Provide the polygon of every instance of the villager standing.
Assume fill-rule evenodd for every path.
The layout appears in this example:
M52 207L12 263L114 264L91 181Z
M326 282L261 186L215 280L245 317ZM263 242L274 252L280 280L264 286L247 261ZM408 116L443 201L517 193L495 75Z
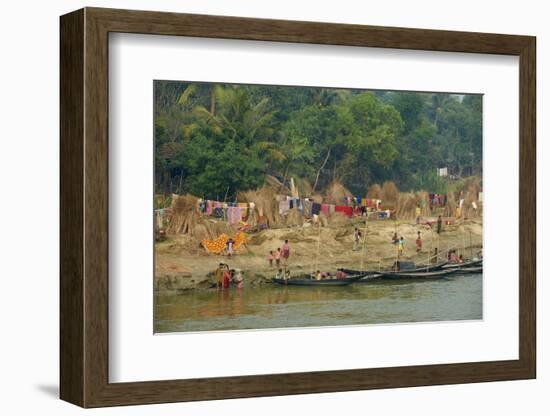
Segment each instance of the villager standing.
M226 264L226 269L223 273L223 289L229 289L232 278L232 272Z
M440 215L438 216L437 225L437 233L440 234L442 230L442 216Z
M434 249L434 253L431 259L431 263L433 264L437 264L438 260L438 255L439 255L437 247L435 248Z
M354 242L353 251L355 251L359 250L359 246L361 237L361 231L356 227L354 230Z
M404 240L403 236L401 236L398 243L398 249L399 257L401 257L403 255L404 251Z
M216 286L216 288L222 288L223 286L224 263L219 263L219 265L217 269L215 270L214 274Z
M274 258L276 262L276 267L279 268L280 266L281 253L281 249L279 248L277 248L277 250L274 254Z
M416 251L419 252L422 250L422 240L420 231L417 232L416 247Z
M273 251L270 251L269 254L268 259L270 268L271 267L273 266L273 262L275 258Z
M227 256L230 257L233 255L233 249L234 243L233 239L229 238L229 239L226 244Z
M394 235L392 237L392 242L393 244L397 244L399 242L399 238L398 237L397 232L394 232Z
M282 247L282 251L281 255L283 259L283 263L285 266L288 265L288 262L290 254L290 250L289 241L287 240L286 239Z

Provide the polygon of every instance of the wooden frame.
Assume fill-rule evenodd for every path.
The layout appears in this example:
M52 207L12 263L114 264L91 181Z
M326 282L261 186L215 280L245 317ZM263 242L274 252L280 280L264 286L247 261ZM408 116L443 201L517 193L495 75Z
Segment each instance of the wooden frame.
M536 373L536 215L535 82L536 42L535 37L289 21L90 8L84 8L61 17L61 93L61 162L60 263L60 395L63 400L85 407L90 407L342 391L536 378ZM520 191L522 203L520 208L519 327L519 360L282 374L127 383L109 383L108 373L108 37L109 32L117 32L358 46L512 55L520 56Z

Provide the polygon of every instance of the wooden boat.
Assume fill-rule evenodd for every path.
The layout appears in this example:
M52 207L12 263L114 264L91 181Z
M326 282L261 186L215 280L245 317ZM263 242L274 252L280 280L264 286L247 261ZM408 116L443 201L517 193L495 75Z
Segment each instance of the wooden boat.
M363 274L364 276L355 282L358 283L364 283L372 281L378 280L382 277L382 273L381 272L373 271L363 271L351 269L343 268L339 268L338 270L352 276L354 275Z
M289 286L346 286L355 282L364 277L364 274L359 274L353 275L340 279L336 278L316 280L309 275L300 275L296 277L292 277L288 279L278 278L275 277L271 279L272 283Z
M446 264L441 268L444 269L461 269L481 266L482 268L483 263L483 259L480 259L476 260L472 260L461 263L450 263Z
M408 279L439 279L444 278L453 274L457 272L455 268L450 270L441 270L418 272L403 271L389 272L382 272L382 279L391 279L395 280Z
M445 262L441 262L433 264L429 264L415 265L414 270L415 272L428 271L435 271L444 269L448 262L444 261ZM402 268L400 271L404 271ZM405 270L408 271L410 270Z
M462 267L454 270L457 270L457 273L470 273L468 274L482 273L483 271L483 266L476 266L472 267Z

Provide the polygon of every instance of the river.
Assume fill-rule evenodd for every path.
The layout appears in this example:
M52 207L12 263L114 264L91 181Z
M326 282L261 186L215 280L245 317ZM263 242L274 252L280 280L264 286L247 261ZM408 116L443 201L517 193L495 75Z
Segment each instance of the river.
M429 281L379 281L366 284L355 284L343 287L288 287L271 284L240 289L219 290L215 289L191 290L175 295L156 294L155 310L155 333L176 332L218 331L251 329L329 326L460 320L482 320L482 274L461 275Z

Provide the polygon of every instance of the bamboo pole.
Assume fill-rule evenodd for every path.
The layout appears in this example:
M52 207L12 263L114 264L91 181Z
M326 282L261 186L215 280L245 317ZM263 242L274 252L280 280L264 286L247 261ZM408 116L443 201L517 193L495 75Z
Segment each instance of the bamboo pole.
M431 243L430 254L431 252L430 258L428 264L431 264L431 262L434 256L433 251L434 251L433 236L433 227L430 227L431 235ZM437 257L436 259L436 264L437 262ZM428 272L429 270L429 265L428 267ZM439 253L438 254L439 256Z
M319 262L320 247L321 231L321 221L319 220L318 228L319 227L317 246L317 250L315 263L314 274L316 274L319 266L318 262Z
M368 221L366 219L365 221L365 226L363 239L361 255L361 263L360 270L363 271L364 269L364 259L366 243L367 231L367 225Z
M470 259L473 259L473 252L472 235L471 230L469 230L470 249Z
M462 255L464 259L465 253L465 237L464 226L462 226L462 236L463 246L463 250L461 254L462 254Z

